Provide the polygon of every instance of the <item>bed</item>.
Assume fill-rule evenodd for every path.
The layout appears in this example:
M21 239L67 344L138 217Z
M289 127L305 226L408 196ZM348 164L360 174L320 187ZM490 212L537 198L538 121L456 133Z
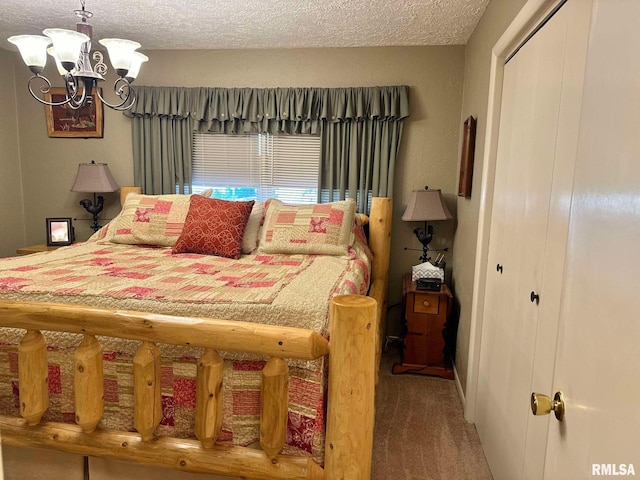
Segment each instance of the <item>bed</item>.
M374 197L369 218L359 218L360 225L368 221L370 258L365 249L351 245L346 256L271 252L266 247L236 260L192 254L171 255L171 248L115 242L107 227L89 242L42 254L0 261L0 326L4 327L0 352L0 426L3 445L48 448L78 454L244 478L335 479L370 479L375 385L381 350L389 263L391 199ZM328 280L330 269L338 269L338 280ZM121 370L127 379L116 378ZM72 356L72 362L57 359ZM167 383L175 388L167 393Z

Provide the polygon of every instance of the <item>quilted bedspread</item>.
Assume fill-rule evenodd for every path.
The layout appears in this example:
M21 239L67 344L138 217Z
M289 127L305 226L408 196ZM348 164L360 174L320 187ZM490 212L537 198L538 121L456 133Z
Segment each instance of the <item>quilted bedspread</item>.
M367 248L356 241L348 257L288 255L247 255L237 260L192 254L171 255L171 248L122 245L93 240L50 252L0 260L0 300L38 301L96 306L168 314L219 318L307 328L328 336L329 299L334 295L346 293L364 294L368 286L370 261ZM290 361L290 394L286 453L307 454L321 462L324 449L324 420L326 381L324 358L317 361ZM259 441L261 371L266 359L255 355L221 352L224 359L224 419L218 443L249 446ZM192 437L194 428L196 361L202 349L160 344L162 352L162 388L163 418L157 434L178 437ZM132 359L140 342L100 337L104 352L105 412L99 428L133 431L133 386ZM73 385L73 352L81 340L79 335L44 331L48 346L50 406L43 420L74 422ZM0 328L0 413L18 416L18 396L17 347L24 330Z

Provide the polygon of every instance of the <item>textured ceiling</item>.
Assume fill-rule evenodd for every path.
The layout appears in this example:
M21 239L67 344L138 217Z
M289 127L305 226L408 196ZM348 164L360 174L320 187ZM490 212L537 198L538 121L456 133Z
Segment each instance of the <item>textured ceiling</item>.
M138 0L86 0L86 9L93 12L94 39L113 37L126 38L140 42L143 49L205 49L397 46L465 44L490 0ZM80 0L2 0L0 10L0 46L13 49L5 39L12 35L28 33L37 35L45 28L53 27L75 29L76 18L72 11L80 8Z

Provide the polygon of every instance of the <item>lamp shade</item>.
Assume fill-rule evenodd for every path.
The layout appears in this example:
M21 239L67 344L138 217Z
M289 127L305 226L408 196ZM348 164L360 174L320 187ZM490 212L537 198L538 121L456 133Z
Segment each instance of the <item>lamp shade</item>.
M131 63L130 67L126 76L127 79L130 83L137 78L142 64L150 59L147 56L139 52L133 52L131 59Z
M57 58L67 71L71 71L75 67L80 55L81 48L84 43L91 40L86 34L70 30L53 28L43 30L43 33L52 40Z
M67 72L65 68L60 61L55 52L55 48L52 46L47 48L47 53L54 58L58 72L61 76L65 76ZM75 73L76 69L72 69L71 74Z
M90 163L83 163L79 164L77 174L73 185L70 191L79 192L87 192L96 193L117 191L120 188L110 172L107 164L91 162Z
M402 221L430 221L446 220L454 218L448 210L443 200L440 189L428 189L424 190L414 190L405 211L402 216Z
M137 42L123 39L113 38L99 39L99 43L106 47L108 52L111 63L113 67L116 71L120 70L126 73L130 68L134 51L142 46Z
M17 46L25 64L30 67L41 69L43 69L46 64L46 49L49 44L51 44L51 40L49 37L34 35L19 35L8 38L9 42Z

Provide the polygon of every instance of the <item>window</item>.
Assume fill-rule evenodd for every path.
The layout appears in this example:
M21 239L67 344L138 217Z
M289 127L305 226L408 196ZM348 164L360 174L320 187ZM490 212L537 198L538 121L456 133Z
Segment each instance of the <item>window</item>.
M199 193L208 188L214 188L213 197L229 200L242 200L276 198L288 203L317 203L320 148L320 137L311 135L279 136L266 134L231 135L193 132L193 156L192 175L193 193Z

